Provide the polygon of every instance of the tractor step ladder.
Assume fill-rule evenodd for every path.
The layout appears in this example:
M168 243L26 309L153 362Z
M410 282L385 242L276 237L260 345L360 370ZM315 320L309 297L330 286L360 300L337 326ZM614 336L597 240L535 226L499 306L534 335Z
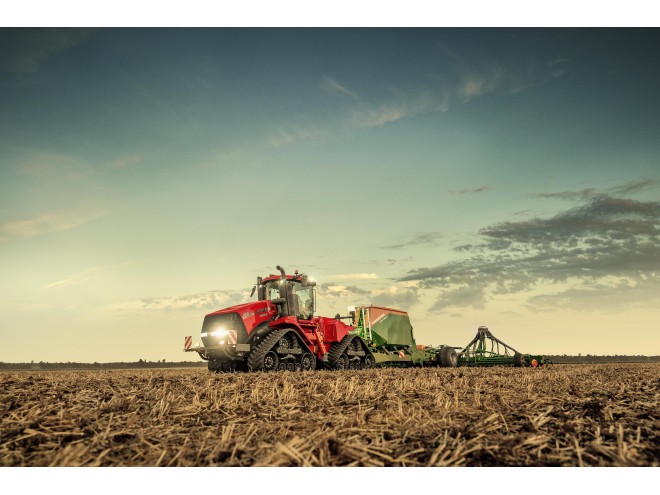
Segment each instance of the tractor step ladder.
M364 330L364 334L365 338L369 341L373 341L372 329L371 327L370 314L367 307L361 307L359 315L356 323L357 327L361 325Z

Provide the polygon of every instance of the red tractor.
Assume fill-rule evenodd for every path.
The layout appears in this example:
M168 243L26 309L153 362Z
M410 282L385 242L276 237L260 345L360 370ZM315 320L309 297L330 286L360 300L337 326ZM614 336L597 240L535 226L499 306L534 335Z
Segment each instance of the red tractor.
M192 337L186 337L184 350L188 352L198 352L201 358L208 361L208 369L215 372L228 371L273 371L277 370L304 371L325 367L330 369L369 368L375 366L375 358L363 340L355 333L355 329L336 318L314 316L316 301L315 287L316 283L303 274L286 275L284 269L277 265L280 275L271 275L265 278L258 277L251 296L257 291L258 297L257 301L229 307L206 315L201 332L202 346L192 347Z

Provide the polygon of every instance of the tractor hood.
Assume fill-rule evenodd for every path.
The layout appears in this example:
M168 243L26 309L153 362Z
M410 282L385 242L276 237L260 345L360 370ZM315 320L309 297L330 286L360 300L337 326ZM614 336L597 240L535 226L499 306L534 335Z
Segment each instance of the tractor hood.
M269 308L275 306L269 301L255 301L247 303L241 304L218 310L208 314L207 316L210 316L218 314L233 313L238 313L243 318L249 317L251 312L255 312L261 310L262 312L265 308L267 312Z
M205 327L208 327L209 322L220 321L224 322L226 318L222 315L231 315L236 320L233 325L239 328L244 327L247 339L247 337L255 327L269 320L278 313L275 306L271 301L263 300L233 306L207 314L205 318Z

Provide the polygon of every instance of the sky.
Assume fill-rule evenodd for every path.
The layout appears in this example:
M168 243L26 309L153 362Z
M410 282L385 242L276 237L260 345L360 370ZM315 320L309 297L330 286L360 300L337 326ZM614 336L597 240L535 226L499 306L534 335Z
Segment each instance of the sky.
M149 360L198 360L182 351L184 335L198 337L205 313L247 301L256 277L277 273L276 264L316 278L319 315L347 314L347 306L372 304L408 310L418 344L464 346L482 324L521 353L660 355L660 99L660 33L657 29L389 28L30 29L0 29L0 362L103 362Z

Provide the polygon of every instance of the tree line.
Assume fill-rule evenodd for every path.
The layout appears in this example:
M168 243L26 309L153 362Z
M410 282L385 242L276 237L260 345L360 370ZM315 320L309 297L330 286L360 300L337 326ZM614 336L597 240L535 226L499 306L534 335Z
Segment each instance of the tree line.
M81 363L75 362L63 362L51 363L47 362L13 363L0 362L0 370L74 370L78 369L83 370L106 369L138 369L142 368L146 369L163 368L187 368L206 367L207 363L203 361L167 362L166 360L158 361L148 361L140 359L136 362Z
M641 363L660 362L660 356L626 355L590 355L592 354L582 355L580 354L576 356L570 355L544 355L544 359L553 363L560 364L565 363L563 364L579 363L583 364L596 363Z
M140 359L136 362L83 363L73 362L63 362L51 363L47 362L13 363L0 362L0 370L60 370L129 369L182 368L206 368L207 364L205 361L194 361L168 362L164 359L160 361L149 361ZM544 355L545 361L556 364L578 364L601 363L645 363L660 362L660 356L624 355L588 355Z

